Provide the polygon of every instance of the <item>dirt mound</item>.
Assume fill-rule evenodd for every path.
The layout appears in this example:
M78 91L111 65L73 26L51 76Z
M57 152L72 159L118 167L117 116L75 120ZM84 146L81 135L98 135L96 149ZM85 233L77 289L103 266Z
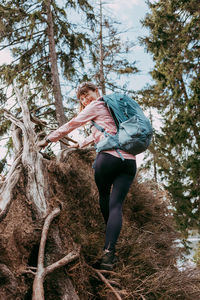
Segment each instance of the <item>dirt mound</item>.
M45 290L45 299L52 300L63 299L64 290L71 285L81 300L92 299L115 299L113 293L97 275L94 270L90 267L101 253L104 242L104 226L103 219L100 213L98 202L98 193L94 182L92 165L95 155L94 151L79 150L75 151L64 151L60 157L59 162L54 159L44 161L48 172L48 189L50 208L54 208L61 205L61 213L52 223L50 229L45 250L45 265L51 264L64 256L76 247L80 245L80 258L47 276L44 286ZM175 226L171 213L168 209L168 204L165 193L153 182L138 183L136 179L125 201L124 209L123 226L117 247L117 251L120 260L113 274L105 275L113 284L123 299L182 299L200 299L200 282L197 270L181 272L176 267L176 261L180 254L174 243L178 236L175 230ZM37 260L43 222L38 220L32 209L32 204L27 201L25 193L26 177L23 173L15 189L14 198L8 213L0 225L0 300L10 299L26 300L31 299L34 275L27 271L27 267L34 269L37 265Z

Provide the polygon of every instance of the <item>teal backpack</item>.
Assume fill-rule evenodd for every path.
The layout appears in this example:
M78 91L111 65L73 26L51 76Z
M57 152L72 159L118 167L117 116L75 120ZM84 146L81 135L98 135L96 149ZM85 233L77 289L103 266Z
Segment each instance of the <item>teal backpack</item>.
M117 128L117 133L114 135L107 133L103 127L99 126L96 122L92 121L93 125L99 130L105 134L105 138L103 139L95 145L96 151L99 152L105 150L115 149L119 154L123 161L124 159L122 155L119 150L123 150L131 154L136 155L143 152L147 149L151 142L153 131L151 124L149 120L144 114L141 108L137 102L133 100L129 97L125 95L117 93L115 93L105 96L103 96L101 100L104 101L114 120Z

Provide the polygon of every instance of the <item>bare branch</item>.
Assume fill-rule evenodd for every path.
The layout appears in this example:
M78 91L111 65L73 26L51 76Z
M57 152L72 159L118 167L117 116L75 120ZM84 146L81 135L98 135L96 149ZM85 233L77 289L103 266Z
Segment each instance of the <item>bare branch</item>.
M5 138L0 139L0 141L5 140L11 138L11 136L6 136L8 137L3 137Z
M45 247L48 233L50 225L54 218L60 214L60 208L56 208L48 215L46 219L43 227L40 245L38 257L38 261L37 270L33 285L33 293L32 300L45 300L44 295L44 290L43 283L45 279L46 275L63 266L79 257L79 248L77 251L75 250L71 252L63 258L51 265L45 268L44 265L44 259Z
M122 300L121 296L119 294L116 290L109 282L102 274L101 271L100 271L96 269L94 269L97 274L99 277L106 285L114 294L115 295L117 300Z
M2 109L4 110L4 114L5 118L9 119L11 122L15 124L15 125L23 130L24 128L24 126L22 122L18 119L11 113L7 110L6 109Z
M75 260L79 257L79 252L75 250L73 251L66 255L66 256L55 263L47 267L46 268L46 275L52 272L58 268L59 268Z
M53 105L55 105L55 103L50 103L46 104L37 108L34 108L34 109L30 111L30 113L34 112L34 113L38 111L39 110L40 110L45 107ZM37 115L37 117L38 117L38 116Z
M45 126L47 124L46 121L43 121L41 120L37 117L33 115L29 116L31 117L31 121L36 124L39 125Z
M63 138L74 143L76 143L78 142L73 139L67 136L66 136Z
M29 268L24 270L23 271L22 269L21 274L31 274L35 276L36 274L37 273L33 271Z

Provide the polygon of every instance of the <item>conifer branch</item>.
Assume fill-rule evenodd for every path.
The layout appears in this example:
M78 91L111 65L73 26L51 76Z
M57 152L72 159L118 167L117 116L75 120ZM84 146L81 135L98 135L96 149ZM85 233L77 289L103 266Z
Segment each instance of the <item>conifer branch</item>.
M44 30L41 30L41 31L34 33L28 37L26 36L22 36L15 40L14 40L10 43L6 45L2 45L0 49L0 51L11 46L18 45L16 44L21 44L22 42L26 42L36 38L39 37L43 36L44 32Z
M15 28L14 32L11 32L15 34L16 33L21 34L22 32L23 34L26 28L28 31L29 27L28 25L24 26L23 26L19 28ZM8 38L8 33L6 34L1 36L1 40ZM40 25L40 23L35 23L35 25Z

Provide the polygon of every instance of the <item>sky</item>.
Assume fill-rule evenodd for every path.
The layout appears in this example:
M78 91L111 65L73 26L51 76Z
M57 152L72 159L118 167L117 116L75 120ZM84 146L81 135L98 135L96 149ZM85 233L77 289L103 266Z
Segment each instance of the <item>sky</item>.
M104 7L109 9L112 14L117 20L121 21L123 28L129 28L129 32L123 35L127 37L132 41L134 41L135 45L133 49L133 60L136 60L137 64L136 65L140 71L139 75L135 75L133 82L133 89L137 90L142 88L147 83L151 82L151 79L148 73L153 67L153 63L150 55L146 53L143 46L139 45L138 38L147 34L147 30L141 26L140 20L143 19L148 10L147 3L146 5L145 0L113 0L109 0L104 2ZM0 51L0 64L7 63L11 62L12 58L8 50Z
M129 32L126 34L129 39L135 43L135 47L133 49L133 58L136 62L136 66L140 71L140 73L135 75L132 81L134 90L138 90L144 87L146 84L151 82L151 78L149 72L153 67L153 62L151 56L145 50L144 46L140 46L138 39L144 36L148 33L147 29L143 27L140 21L144 19L145 15L148 11L148 7L144 0L114 0L109 2L107 5L112 12L113 12L113 16L121 21L124 27L130 28Z
M153 63L150 55L146 53L146 52L143 46L139 45L138 38L147 34L147 30L141 26L140 20L144 18L146 13L148 12L148 7L144 0L107 0L103 2L105 9L108 9L113 16L115 18L121 22L124 28L129 28L128 33L124 34L123 38L125 39L127 37L135 43L132 54L133 58L136 62L136 67L140 70L139 74L134 75L131 81L131 89L138 90L144 87L146 84L151 83L151 78L149 72L153 67ZM7 63L11 62L12 58L8 50L0 51L0 64ZM138 161L141 161L143 156L138 156ZM2 151L1 147L0 145L1 155L6 151Z

